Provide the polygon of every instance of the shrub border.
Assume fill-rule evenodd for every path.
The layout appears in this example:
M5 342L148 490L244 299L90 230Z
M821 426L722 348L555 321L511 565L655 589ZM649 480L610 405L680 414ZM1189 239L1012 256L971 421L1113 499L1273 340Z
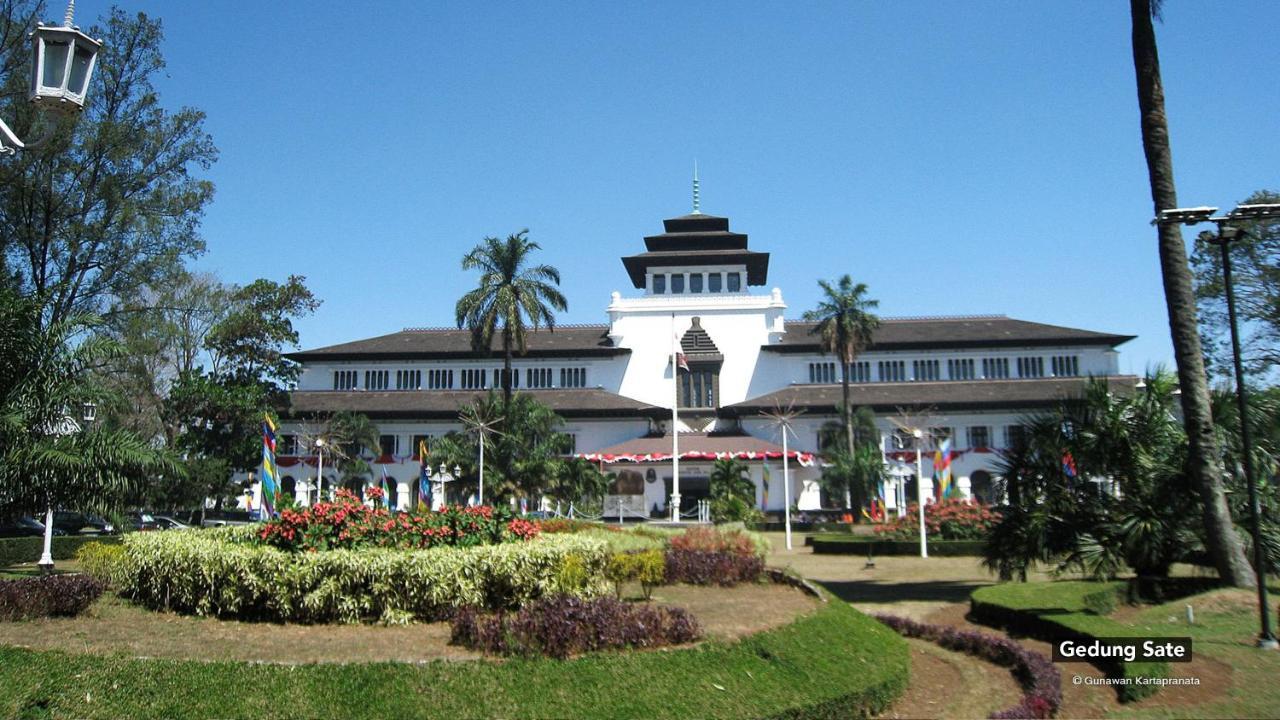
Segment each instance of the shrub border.
M1090 642L1099 637L1145 636L1150 633L1140 633L1107 617L1088 610L1077 611L1058 607L1041 607L1034 610L1019 608L1002 601L1002 592L1009 582L975 590L970 597L970 616L975 622L1036 638L1051 643L1067 640ZM1110 679L1127 680L1128 684L1114 686L1120 702L1132 702L1159 692L1160 685L1135 683L1136 678L1165 678L1170 671L1168 663L1160 661L1128 663L1107 658L1100 658L1089 661ZM1113 587L1086 594L1083 599L1087 606L1102 609L1107 604L1100 597L1100 593L1109 593L1114 597L1125 592L1125 584L1119 583ZM1054 583L1044 583L1051 588Z
M18 537L16 538L0 538L0 568L26 563L34 563L38 561L43 551L43 537ZM121 535L78 535L76 536L56 536L52 538L51 554L54 560L66 560L73 559L79 547L89 542L120 543Z
M472 714L514 717L571 716L646 717L671 714L671 698L701 698L703 715L708 717L843 718L874 715L884 710L907 688L910 669L908 645L896 633L844 603L828 603L788 625L728 643L710 642L692 648L653 652L595 653L571 660L529 660L388 664L279 666L240 662L181 661L73 654L0 646L0 716L13 716L38 707L55 716L98 717L198 717L205 716L305 717L456 717L461 706ZM619 694L611 684L621 677L633 678L630 688L652 687L647 695ZM353 690L377 684L385 689L374 702L363 701ZM574 685L600 687L600 693L563 693ZM751 703L752 687L768 688L759 702ZM271 686L271 694L244 690ZM489 688L482 697L473 694L480 687ZM803 692L784 689L803 686Z

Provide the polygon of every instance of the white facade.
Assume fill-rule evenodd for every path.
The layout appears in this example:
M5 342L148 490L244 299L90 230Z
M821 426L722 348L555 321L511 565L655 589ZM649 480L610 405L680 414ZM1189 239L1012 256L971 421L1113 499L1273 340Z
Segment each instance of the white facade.
M646 239L650 252L624 259L636 293L614 292L605 308L607 325L560 328L514 362L517 390L543 397L566 418L565 431L574 436L576 453L594 453L669 428L671 407L676 397L671 353L698 322L708 346L685 350L704 385L692 379L687 398L682 395L680 433L739 432L780 445L778 431L759 412L785 400L806 411L794 423L790 449L816 454L820 427L834 419L841 375L837 360L821 351L808 323L787 322L782 290L751 291L764 284L769 256L746 249L746 236L729 232L727 219L693 215L666 221L667 233ZM1119 382L1117 345L1131 338L991 316L888 320L850 369L854 382L853 404L873 406L888 460L897 472L915 475L914 463L895 462L894 419L898 407L927 408L930 427L950 429L954 447L953 474L962 492L988 494L998 453L1023 417L1081 386L1087 376L1110 376ZM411 498L418 471L412 438L460 429L455 417L438 410L437 399L498 386L501 353L479 356L463 351L462 330L406 332L294 354L304 367L293 400L296 415L340 408L366 412L392 440L394 452L373 467L397 482L399 498ZM607 465L605 471L635 470L646 476L642 494L624 498L634 513L665 508L670 462ZM782 462L749 462L759 502L770 511L783 509ZM820 507L820 465L791 462L792 499L800 510ZM316 471L301 448L294 462L282 451L281 474L298 485ZM711 462L681 460L681 478L707 476ZM301 424L287 421L280 429L281 436L297 435ZM893 508L895 489L886 487L885 500ZM932 475L931 459L922 460L925 477ZM606 408L616 400L619 410L611 417Z

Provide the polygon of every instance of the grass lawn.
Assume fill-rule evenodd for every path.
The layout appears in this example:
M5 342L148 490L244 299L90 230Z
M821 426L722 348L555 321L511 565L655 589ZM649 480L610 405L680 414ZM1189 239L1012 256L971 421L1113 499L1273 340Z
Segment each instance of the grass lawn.
M713 641L688 649L595 654L567 661L534 660L281 666L233 662L207 662L103 656L0 647L0 717L69 716L91 718L142 717L422 717L426 718L661 717L739 718L744 717L840 717L881 711L907 685L907 644L892 631L840 602L831 602L793 623L733 642Z
M1120 708L1115 714L1122 717L1167 718L1280 718L1280 651L1263 651L1253 647L1259 625L1255 592L1246 590L1223 589L1143 609L1126 618L1126 624L1152 634L1188 636L1193 638L1194 652L1218 660L1231 670L1226 678L1203 678L1200 687L1167 687L1148 701ZM1188 625L1185 620L1185 608L1189 603L1195 609L1196 624ZM1269 584L1275 613L1274 601L1280 591L1280 584ZM1189 705L1187 698L1206 697L1207 701Z

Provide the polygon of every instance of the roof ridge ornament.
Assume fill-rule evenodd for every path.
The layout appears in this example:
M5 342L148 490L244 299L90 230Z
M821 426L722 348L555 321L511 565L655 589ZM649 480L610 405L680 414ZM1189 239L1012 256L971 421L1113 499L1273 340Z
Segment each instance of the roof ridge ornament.
M694 162L692 185L692 215L700 215L700 185L699 181L697 161L695 157Z

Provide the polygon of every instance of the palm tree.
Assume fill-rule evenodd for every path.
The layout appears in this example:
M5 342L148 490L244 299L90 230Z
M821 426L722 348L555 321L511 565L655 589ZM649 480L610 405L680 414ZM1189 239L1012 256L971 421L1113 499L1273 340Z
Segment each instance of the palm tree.
M348 483L372 475L371 465L361 456L366 451L371 451L376 455L380 448L380 432L377 426L364 414L343 411L333 416L319 435L326 444L326 453L332 457L343 481Z
M834 286L826 280L818 281L824 296L816 309L807 311L803 315L804 320L817 323L810 332L820 335L824 351L835 354L840 359L842 390L841 422L844 428L847 457L853 457L855 453L854 426L851 415L849 371L854 358L870 344L872 333L879 327L880 319L871 311L878 307L878 301L865 297L868 289L864 283L854 284L850 276L845 273Z
M120 356L120 346L100 333L101 321L90 316L72 315L43 325L40 303L0 287L0 515L42 513L49 508L71 508L99 512L115 510L151 477L181 475L182 471L170 454L156 449L136 434L100 423L86 428L79 423L83 404L106 399L93 371Z
M1197 318L1197 312L1192 280L1180 227L1174 224L1158 224L1159 255L1181 397L1185 429L1189 442L1188 467L1191 483L1200 496L1209 554L1223 581L1238 587L1254 587L1256 580L1231 519L1222 481L1224 475L1215 433ZM1161 0L1131 0L1132 45L1143 142L1155 213L1178 207L1153 18L1158 16Z
M514 350L524 354L526 347L526 325L536 330L541 324L554 331L555 319L552 310L563 312L567 310L567 302L557 287L560 282L560 273L555 267L543 264L527 267L533 251L540 249L538 243L527 240L527 229L501 240L489 236L463 257L461 265L464 270L478 269L482 272L479 286L459 299L456 305L456 320L458 328L470 328L472 349L476 352L489 352L495 334L501 332L504 366L501 382L504 404L510 404L512 390L511 365Z

